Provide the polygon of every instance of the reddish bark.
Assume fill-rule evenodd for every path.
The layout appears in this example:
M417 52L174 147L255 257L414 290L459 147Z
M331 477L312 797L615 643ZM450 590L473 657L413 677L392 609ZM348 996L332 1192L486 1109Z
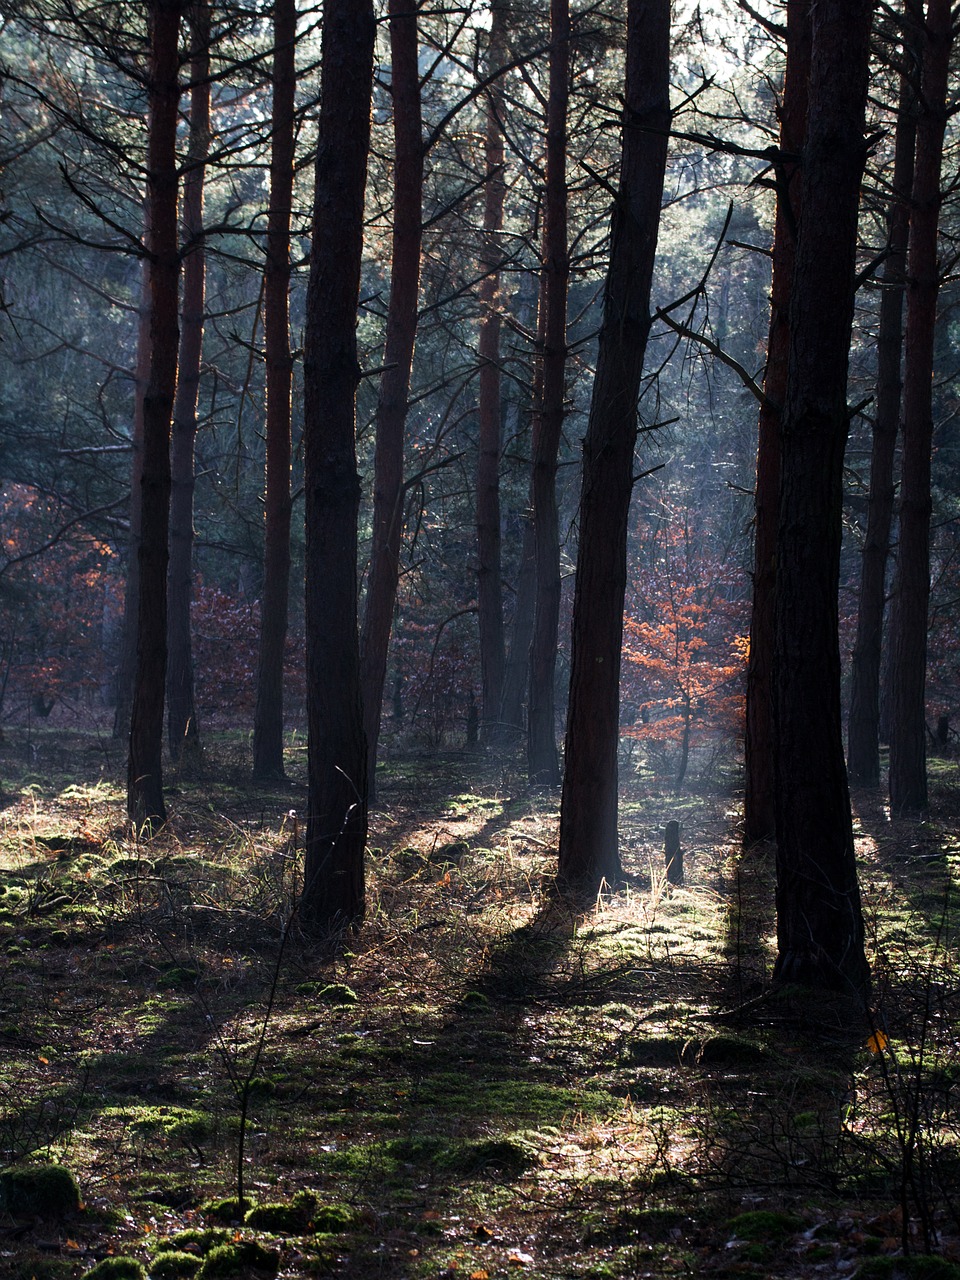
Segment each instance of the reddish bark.
M547 115L546 184L544 202L543 277L540 300L544 311L540 402L533 423L531 490L535 538L536 608L530 655L530 693L528 731L528 777L532 783L554 786L561 780L555 733L555 694L557 643L561 592L559 527L556 492L557 462L565 410L566 330L568 271L566 165L570 21L568 0L551 0L551 37Z
M572 664L560 822L558 884L575 895L596 892L603 882L616 883L621 874L617 835L617 755L619 739L619 680L626 571L626 529L633 483L639 383L651 320L649 301L658 231L670 117L669 94L670 0L628 0L625 105L619 191L612 215L610 253L596 371L584 452L580 508L580 537L572 630Z
M799 158L806 128L811 46L810 6L807 0L789 0L787 7L787 54L780 118L780 159L777 169L778 197L774 236L771 312L764 383L765 398L760 411L755 496L755 535L753 591L746 692L745 755L744 844L774 837L775 828L775 793L772 712L772 682L776 549L780 468L780 416L786 392L789 357L789 308L802 196Z
M901 400L902 317L916 130L915 95L910 74L901 75L896 131L893 184L894 197L888 209L888 256L884 264L877 344L877 383L876 410L873 428L867 523L862 556L856 639L852 657L847 763L850 780L869 787L879 785L880 676L887 568L895 493L894 464Z
M368 775L371 799L375 792L375 768L390 635L399 578L402 513L404 444L410 377L417 329L422 228L423 147L418 60L417 13L407 0L390 0L391 85L394 113L394 215L390 286L384 356L376 418L373 537L361 640L361 682L368 755Z
M478 292L481 315L479 343L479 427L476 514L478 561L478 612L482 693L481 732L485 739L496 734L502 696L505 656L502 590L499 478L501 435L500 355L500 266L504 257L499 243L505 198L504 149L501 121L504 100L498 82L491 84L487 96L485 146L486 183L483 222L483 245L480 260L483 275ZM493 0L487 66L493 71L504 62L506 17L502 0Z
M139 550L140 577L137 655L128 756L127 809L137 829L166 821L162 784L163 713L167 650L167 578L170 488L170 429L177 374L179 254L177 205L178 179L176 147L179 95L178 48L181 5L178 0L152 0L147 9L150 30L149 93L149 129L147 166L148 244L150 307L150 371L143 402L144 433L141 478L142 517Z
M316 931L330 931L362 916L364 905L364 850L367 826L367 759L361 707L357 597L357 527L360 493L355 444L355 398L360 375L357 354L356 323L362 252L375 23L371 0L328 0L324 12L321 95L310 274L307 297L304 354L304 481L306 552L306 652L308 740L308 806L304 882L300 909L305 925Z
M781 484L778 531L774 685L774 720L776 747L778 981L803 983L864 997L869 983L842 741L837 597L841 535L843 461L848 427L847 370L853 311L859 189L865 158L864 125L872 0L821 0L812 10L813 36L807 134L803 155L803 215L797 245L791 302L789 373L781 423Z
M191 90L188 155L183 184L183 222L184 252L179 363L172 432L170 523L170 558L168 572L168 654L167 691L168 744L171 757L183 770L196 771L201 766L201 745L195 705L190 615L193 583L193 514L195 479L195 447L204 322L205 280L205 257L203 237L203 208L206 159L209 147L210 113L209 55L210 21L209 3L203 0L191 7L189 17L193 50L190 67Z
M893 708L890 749L890 805L894 814L920 816L927 809L925 688L930 569L929 544L932 506L930 480L933 429L932 380L939 272L937 258L941 198L940 181L947 110L948 75L953 33L950 0L927 0L923 62L907 266L907 292L903 400L903 442L900 517L898 625L893 643Z
M253 743L253 777L259 780L283 779L283 707L284 661L289 608L291 501L291 396L293 363L289 335L290 238L295 154L295 109L297 0L278 0L274 5L274 41L270 187L264 280L264 322L266 390L266 448L264 560L256 702Z

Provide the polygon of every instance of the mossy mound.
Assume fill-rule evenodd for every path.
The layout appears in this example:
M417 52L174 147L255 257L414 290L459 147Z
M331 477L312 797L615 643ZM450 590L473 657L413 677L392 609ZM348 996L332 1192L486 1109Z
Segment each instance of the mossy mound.
M0 1208L15 1216L55 1219L65 1217L78 1212L80 1208L80 1194L72 1173L63 1166L54 1164L16 1165L0 1173Z
M788 1213L765 1210L755 1210L741 1214L728 1222L728 1227L739 1240L758 1242L775 1242L783 1240L801 1229L803 1223L795 1216Z
M255 1241L243 1240L216 1246L208 1253L196 1275L198 1280L217 1280L222 1277L242 1276L250 1270L267 1275L275 1275L279 1266L279 1251L266 1249Z
M264 1203L251 1209L244 1215L244 1223L249 1227L274 1234L294 1234L304 1232L307 1228L308 1218L302 1209L292 1204L280 1203Z
M190 1277L198 1270L202 1263L202 1259L197 1254L181 1250L167 1250L156 1253L150 1268L150 1274L153 1280L181 1280L181 1278Z
M170 1252L192 1251L194 1256L207 1253L215 1247L232 1239L233 1231L223 1227L189 1228L156 1242L155 1253Z
M83 1280L146 1280L146 1273L142 1264L137 1259L127 1256L119 1255L102 1259L84 1274Z
M346 1006L358 1004L358 997L355 991L345 983L332 983L324 986L315 994L318 1002L336 1006Z
M229 1197L221 1199L204 1201L200 1206L200 1211L204 1216L216 1222L235 1223L242 1221L247 1207L252 1207L251 1201L246 1200L242 1206L236 1197Z

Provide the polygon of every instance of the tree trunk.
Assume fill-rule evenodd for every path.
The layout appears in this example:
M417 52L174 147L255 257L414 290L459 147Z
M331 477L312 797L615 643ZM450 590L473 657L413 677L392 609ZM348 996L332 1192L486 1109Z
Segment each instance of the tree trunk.
M781 425L782 454L775 627L774 714L776 749L778 955L774 978L865 996L869 983L842 742L837 598L841 536L843 459L848 427L846 384L852 322L859 190L866 150L863 138L872 0L821 0L812 11L813 37L807 136L803 154L803 217L798 238L790 314L790 365Z
M189 13L193 49L190 66L191 90L188 158L183 183L183 231L185 243L178 378L173 414L171 469L170 533L167 696L168 744L171 757L184 772L198 772L203 760L195 703L190 617L193 581L193 511L195 480L195 447L204 322L205 262L203 215L205 168L209 147L210 107L209 59L210 15L208 0L192 5Z
M892 814L920 817L927 809L925 690L930 569L931 463L933 428L932 383L939 274L937 256L941 199L940 181L947 110L948 72L953 33L950 0L927 0L925 36L907 267L907 300L903 400L903 442L900 514L898 629L893 637L893 709L891 729L889 790Z
M501 432L500 361L500 265L504 257L499 241L502 228L505 194L504 147L502 131L503 93L496 81L487 91L485 150L486 181L483 223L483 245L480 262L483 275L478 291L481 314L479 344L479 427L476 514L478 562L478 613L482 691L481 734L485 741L497 735L504 674L505 652L502 591L499 477ZM506 19L502 0L492 0L487 72L494 72L504 61Z
M610 253L596 371L584 452L580 508L580 537L572 628L572 664L561 809L558 885L577 896L596 892L604 882L615 883L621 874L617 835L617 755L619 740L619 680L626 569L626 532L633 481L639 383L651 320L649 302L658 231L670 117L669 94L670 0L629 0L627 14L626 82L619 192L612 213Z
M516 597L509 646L505 663L500 718L501 727L505 735L516 735L518 740L524 728L524 703L527 690L530 653L534 625L536 578L534 531L531 517L527 513L523 517L523 527L520 562L516 590Z
M789 357L789 307L803 188L799 160L806 125L811 45L810 0L789 0L787 7L787 54L780 122L780 161L777 168L777 209L774 235L770 322L764 383L764 403L760 409L755 496L755 533L753 595L746 688L744 842L748 846L775 834L775 798L772 693L776 548L780 472L780 416L786 392Z
M546 190L544 204L544 262L541 302L544 312L540 403L534 417L532 445L532 495L537 583L535 620L530 655L530 692L528 730L528 777L532 784L554 786L561 780L555 732L555 700L556 666L561 589L559 527L556 490L557 463L565 409L566 325L568 275L566 160L570 22L568 0L551 0L551 37L547 115Z
M253 750L253 776L257 781L283 780L284 661L289 609L291 498L290 488L292 359L289 334L290 240L295 154L295 109L297 0L277 0L274 6L274 41L271 163L264 290L264 328L266 364L266 446L264 560Z
M880 781L879 733L881 655L888 557L895 492L894 464L901 400L902 316L916 127L912 70L901 74L895 142L893 198L888 211L888 256L884 264L877 345L877 396L873 430L866 534L862 554L856 639L852 657L847 763L850 780L860 785L877 786Z
M390 0L391 86L394 114L394 214L390 293L382 373L376 419L373 537L361 640L361 682L367 743L370 798L375 795L375 770L389 643L399 578L402 525L404 445L410 378L417 329L422 228L423 147L418 59L417 11L407 0Z
M364 850L367 826L367 763L360 690L357 583L357 527L360 493L355 444L355 398L360 376L356 336L364 219L364 197L369 137L375 23L371 0L328 0L324 13L321 92L310 275L307 294L304 354L304 475L306 555L306 652L308 740L308 811L301 915L308 928L326 933L362 916L364 905Z
M178 50L181 5L178 0L152 0L148 7L150 34L147 183L150 314L150 370L143 403L144 434L141 479L142 514L139 559L138 641L128 758L127 813L138 829L166 821L162 784L163 715L167 651L167 581L170 487L170 429L177 374L179 254L177 205L178 185L176 142L179 97Z

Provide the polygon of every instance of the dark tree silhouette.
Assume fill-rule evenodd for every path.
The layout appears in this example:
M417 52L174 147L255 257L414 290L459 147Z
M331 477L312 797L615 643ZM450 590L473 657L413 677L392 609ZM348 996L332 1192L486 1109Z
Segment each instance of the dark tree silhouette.
M791 303L789 372L781 423L781 484L777 553L774 690L777 832L777 979L864 995L870 980L863 950L863 929L841 729L837 591L841 534L843 460L848 428L847 373L855 288L855 262L860 183L866 154L864 126L872 0L821 0L811 11L813 28L807 135L803 153L803 215L797 245Z
M580 506L580 538L572 629L572 664L560 822L558 882L561 889L578 895L595 891L604 882L616 882L621 874L617 832L619 681L626 572L627 521L634 478L634 454L638 425L637 401L645 349L651 323L649 302L658 232L670 117L669 88L670 0L629 0L627 14L626 82L619 188L612 212L610 253L596 371L584 451Z
M304 489L305 493L308 764L308 811L301 915L307 927L326 932L361 916L364 908L364 850L367 826L367 761L360 693L357 581L357 525L360 495L355 436L355 397L360 376L356 335L364 219L364 195L369 144L373 49L375 24L371 0L328 0L324 14L321 62L322 83L304 355Z
M177 373L178 339L178 291L180 268L177 207L178 179L176 144L179 98L178 51L181 5L178 0L153 0L148 6L150 53L148 73L149 125L147 168L147 244L150 305L150 368L143 401L144 432L141 477L141 531L139 550L138 640L128 757L127 812L137 827L166 821L162 782L163 717L167 651L167 581L170 487L170 432Z

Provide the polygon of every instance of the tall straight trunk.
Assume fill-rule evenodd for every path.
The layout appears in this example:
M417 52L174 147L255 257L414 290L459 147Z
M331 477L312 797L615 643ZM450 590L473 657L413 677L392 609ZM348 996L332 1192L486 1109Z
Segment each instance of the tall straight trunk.
M190 114L187 165L183 181L183 232L185 245L178 380L174 405L171 460L170 555L168 574L168 655L167 688L168 746L172 758L184 771L198 770L201 764L201 744L194 697L194 680L190 617L193 585L193 515L195 480L195 447L204 322L205 282L205 256L203 236L204 181L210 129L210 87L209 74L210 12L207 0L192 5L189 14L192 41Z
M810 0L789 0L787 7L787 51L780 121L780 161L777 172L777 208L774 233L771 312L764 383L764 401L760 410L755 491L755 533L753 593L746 689L744 843L748 845L773 837L775 830L775 798L772 691L776 549L780 471L780 416L786 392L789 357L789 307L802 202L802 186L799 159L806 127L811 47Z
M557 462L565 409L566 316L569 269L566 169L570 21L568 0L551 0L551 37L547 115L546 187L544 205L544 263L541 302L544 313L540 402L533 420L531 491L535 537L536 609L530 656L530 694L528 728L528 776L531 783L554 786L561 780L555 733L555 682L561 587L559 527L556 488Z
M163 715L167 651L167 581L170 491L170 429L177 374L179 257L178 226L178 179L176 145L179 100L178 51L181 5L178 0L154 0L147 6L150 34L147 181L147 213L150 305L150 370L143 403L144 433L141 478L142 515L139 560L138 636L128 759L127 810L137 829L166 821L162 784Z
M524 514L520 561L516 590L516 596L508 649L506 654L500 716L500 724L504 735L516 736L518 741L524 726L524 703L528 685L530 650L534 627L536 579L535 538L532 519L529 514Z
M295 155L295 108L297 0L276 0L274 7L274 39L270 187L264 279L264 326L266 382L266 445L264 558L256 700L253 743L253 777L258 780L283 779L284 661L289 609L291 502L291 397L293 364L289 334L290 241Z
M126 573L116 681L116 700L113 729L114 739L128 739L131 721L133 686L136 668L140 570L139 563L139 548L142 520L143 406L150 370L150 264L145 258L141 268L140 294L134 379L131 482ZM147 219L149 210L145 200L143 233L144 245L150 240Z
M894 463L900 414L903 299L916 133L915 96L911 68L901 75L895 141L893 196L888 212L888 256L884 264L877 345L877 396L873 429L866 533L862 554L856 638L852 658L847 764L850 780L860 785L877 786L880 781L879 733L881 656L887 569L895 492ZM910 52L905 41L905 56Z
M864 126L872 0L820 0L812 10L813 34L807 135L803 155L803 216L797 245L790 315L790 356L786 396L781 421L781 470L775 624L774 710L777 818L777 979L864 996L869 985L841 729L838 603L843 461L848 428L847 375L854 300L859 189L865 158Z
M306 556L306 660L308 739L308 808L301 916L309 929L329 932L361 916L364 908L364 850L367 827L367 760L360 692L357 581L357 527L360 493L355 444L355 399L360 376L356 332L363 239L366 170L369 145L373 47L376 28L371 0L326 0L321 57L322 80L310 273L307 296L304 353L304 476Z
M408 0L390 0L391 87L394 116L394 215L390 286L384 356L376 418L373 539L361 639L361 680L371 799L375 793L375 769L390 635L398 587L402 525L403 461L410 378L417 327L422 233L423 148L418 55L417 12Z
M924 48L907 266L907 300L903 400L903 443L900 515L898 628L893 640L893 706L889 780L891 812L900 815L920 815L927 809L925 687L930 570L931 462L933 430L932 383L939 276L937 258L939 218L941 202L940 178L947 111L948 74L953 32L950 0L928 0L925 19Z
M501 437L500 352L501 313L500 284L503 255L500 243L505 197L502 88L495 81L487 92L485 147L486 182L483 221L483 245L480 260L483 276L478 291L481 314L479 342L479 429L476 510L478 577L478 615L482 690L481 731L485 740L496 735L502 694L505 658L502 588L499 476ZM492 72L504 63L506 18L503 0L492 0L487 69Z
M584 451L580 507L580 536L572 628L572 664L561 809L558 884L573 894L596 892L603 882L616 883L621 874L617 835L619 683L626 570L626 533L634 475L638 393L646 343L651 324L650 293L658 232L670 119L669 84L670 0L628 0L625 101L619 187L612 214L610 252L595 378Z

